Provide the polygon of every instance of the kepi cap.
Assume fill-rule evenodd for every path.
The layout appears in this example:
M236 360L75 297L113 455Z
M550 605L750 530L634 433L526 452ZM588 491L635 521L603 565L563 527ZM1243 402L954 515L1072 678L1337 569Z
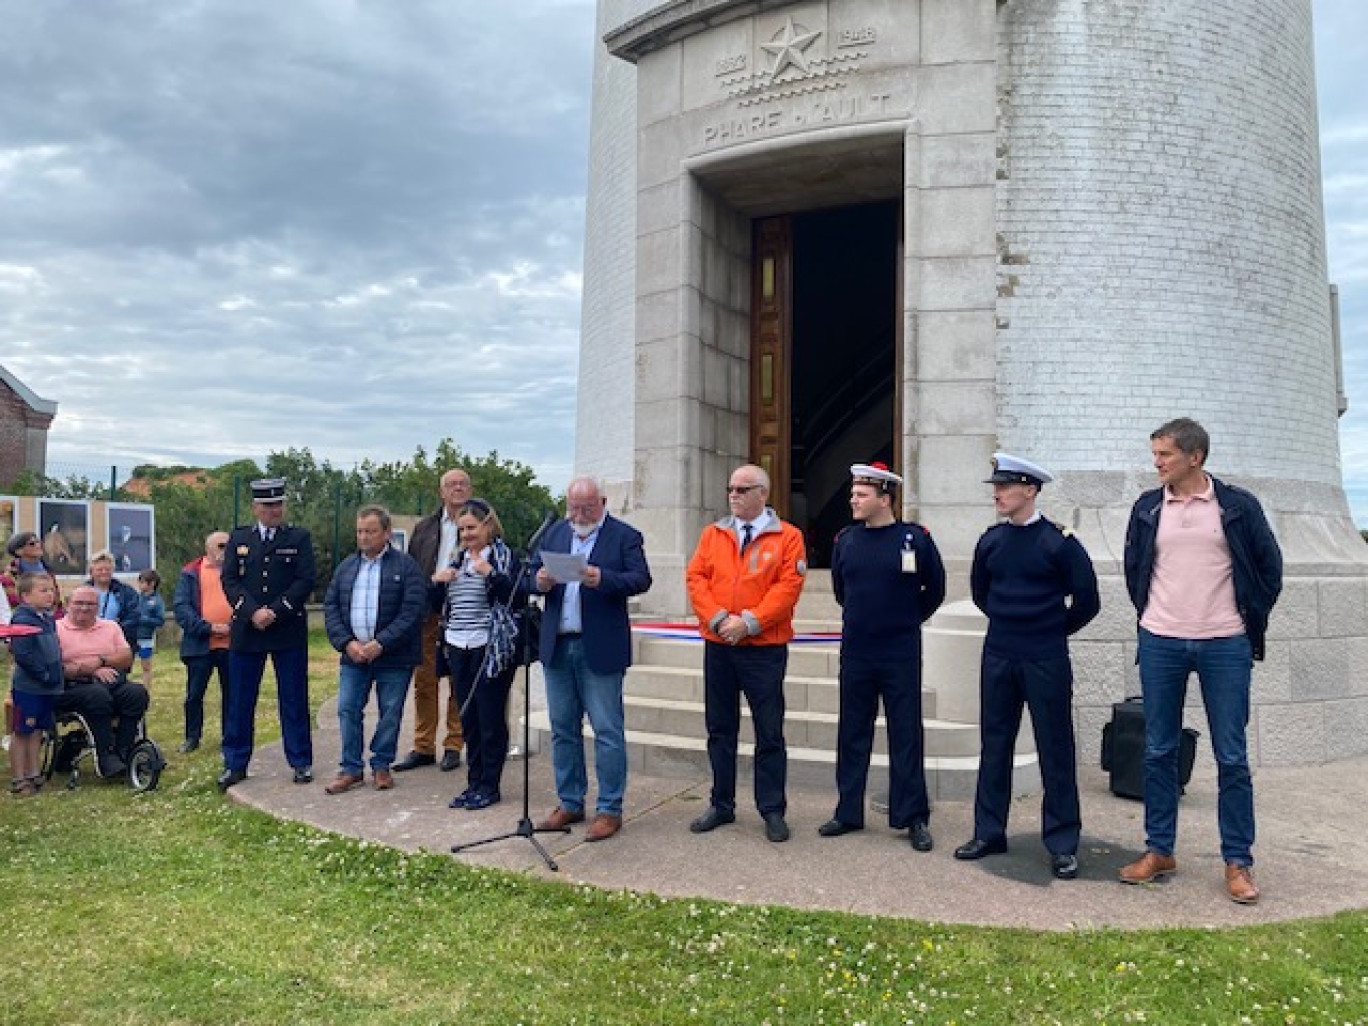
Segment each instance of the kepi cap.
M999 452L994 454L992 462L993 472L985 482L991 484L1008 484L1013 483L1032 484L1038 487L1053 480L1053 475L1042 467L1026 459L1005 453Z
M252 498L253 502L269 504L284 502L286 497L286 480L282 478L264 478L251 481Z
M870 464L855 464L850 467L853 483L873 485L885 493L892 493L904 483L901 477L893 473L881 462L875 462Z

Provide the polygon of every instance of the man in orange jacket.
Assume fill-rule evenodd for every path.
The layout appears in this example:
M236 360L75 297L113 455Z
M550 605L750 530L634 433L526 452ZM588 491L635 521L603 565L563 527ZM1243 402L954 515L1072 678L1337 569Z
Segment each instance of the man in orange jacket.
M705 720L713 782L709 808L689 826L697 834L735 821L736 764L740 718L740 696L744 693L751 710L755 734L754 795L769 841L782 842L791 836L785 820L786 750L783 734L784 702L783 687L793 616L806 574L805 546L801 531L782 520L767 503L771 483L764 469L746 464L733 471L727 491L730 514L705 528L686 572L689 595L705 644Z

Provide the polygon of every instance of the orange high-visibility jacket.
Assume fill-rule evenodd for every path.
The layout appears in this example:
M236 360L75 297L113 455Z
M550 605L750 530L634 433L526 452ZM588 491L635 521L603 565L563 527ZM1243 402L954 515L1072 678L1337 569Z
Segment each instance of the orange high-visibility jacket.
M724 643L715 630L729 614L743 615L752 632L740 645L783 645L793 638L792 619L806 575L806 546L800 530L772 514L767 526L755 536L743 557L740 551L735 518L730 515L704 528L687 570L687 584L690 600L699 622L700 633L706 640Z

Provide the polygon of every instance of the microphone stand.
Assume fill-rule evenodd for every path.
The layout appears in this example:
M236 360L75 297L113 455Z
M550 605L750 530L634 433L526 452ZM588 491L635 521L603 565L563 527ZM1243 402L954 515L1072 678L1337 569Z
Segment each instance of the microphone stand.
M517 655L523 671L523 737L522 779L523 787L522 814L514 830L485 838L452 846L450 850L456 853L516 837L526 837L550 871L557 871L560 867L534 835L541 833L570 834L570 827L538 829L530 818L530 666L536 659L533 638L524 617L524 629L520 630L520 638ZM552 520L549 514L528 543L527 558L522 562L512 595L516 596L519 588L527 586L525 581L532 563L532 557L539 548L541 539Z

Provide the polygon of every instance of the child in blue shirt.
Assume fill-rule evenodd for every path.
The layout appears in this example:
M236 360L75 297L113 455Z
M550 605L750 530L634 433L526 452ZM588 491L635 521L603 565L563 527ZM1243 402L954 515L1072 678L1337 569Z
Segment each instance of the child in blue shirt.
M137 635L138 639L138 654L141 661L143 686L150 691L152 684L152 670L156 632L165 624L165 604L158 592L161 581L159 574L155 570L149 569L138 574L137 583L141 598L140 617Z

